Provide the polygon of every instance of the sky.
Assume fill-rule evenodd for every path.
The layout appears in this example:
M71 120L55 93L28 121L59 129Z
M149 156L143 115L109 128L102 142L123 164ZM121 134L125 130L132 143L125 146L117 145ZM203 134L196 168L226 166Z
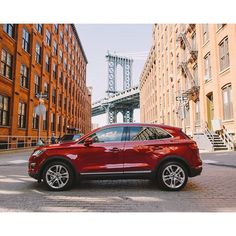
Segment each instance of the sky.
M145 53L147 55L151 47L152 41L152 24L77 24L76 27L88 61L87 70L87 86L92 86L92 102L96 101L105 97L107 88L107 62L105 56L108 50L111 53L115 52L127 55L131 53L138 53L140 55ZM133 85L139 85L139 78L145 63L146 57L139 57L135 56L133 64L133 74L132 81ZM91 122L102 125L106 124L106 116L102 115L93 118ZM118 69L118 89L122 89L122 84L121 69ZM135 111L135 121L139 121L139 109ZM121 122L122 116L118 113L118 122Z

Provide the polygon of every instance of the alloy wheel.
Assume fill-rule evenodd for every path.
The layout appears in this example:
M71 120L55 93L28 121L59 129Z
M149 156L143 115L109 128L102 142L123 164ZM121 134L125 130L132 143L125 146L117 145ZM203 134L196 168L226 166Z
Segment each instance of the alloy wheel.
M68 169L63 165L61 164L53 164L55 165L51 165L47 170L45 174L45 179L48 185L53 189L58 190L64 188L68 182L70 177Z

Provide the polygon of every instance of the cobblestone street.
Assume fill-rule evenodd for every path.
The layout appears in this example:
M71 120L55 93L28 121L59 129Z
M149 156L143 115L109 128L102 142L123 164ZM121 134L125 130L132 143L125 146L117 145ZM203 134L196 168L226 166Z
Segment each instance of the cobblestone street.
M235 183L236 175L236 168L208 164L204 164L203 172L201 176L190 179L186 187L181 192L168 192L160 190L155 184L148 180L136 180L88 181L75 184L72 190L64 192L51 192L46 189L43 184L39 184L27 175L27 158L28 152L20 153L21 157L25 157L25 161L19 159L10 162L6 162L6 158L0 159L5 161L0 162L0 212L11 211L18 211L22 212L26 211L35 212L129 212L230 212L236 212L236 187Z

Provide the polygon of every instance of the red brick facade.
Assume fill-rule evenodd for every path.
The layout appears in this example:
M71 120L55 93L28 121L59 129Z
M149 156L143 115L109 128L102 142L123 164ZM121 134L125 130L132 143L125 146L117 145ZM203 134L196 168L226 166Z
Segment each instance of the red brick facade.
M56 136L62 135L67 131L67 127L74 128L79 128L81 132L85 133L91 130L91 95L89 90L86 86L86 70L87 60L78 36L75 26L72 24L37 24L17 24L15 25L0 25L0 53L1 57L0 76L0 135L7 135L38 136L38 117L33 121L34 108L39 104L39 100L35 95L36 92L48 93L48 99L43 100L47 110L46 117L46 121L41 120L41 136L50 137L53 131ZM22 77L24 67L25 69L25 78ZM51 122L53 116L55 122ZM25 105L19 106L20 102Z

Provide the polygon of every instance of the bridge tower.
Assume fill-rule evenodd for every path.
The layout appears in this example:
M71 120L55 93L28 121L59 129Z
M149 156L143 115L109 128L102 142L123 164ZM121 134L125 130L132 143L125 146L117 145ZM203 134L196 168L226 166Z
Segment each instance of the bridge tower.
M123 69L123 90L126 90L132 87L132 69L133 59L116 55L115 54L113 55L109 53L109 50L106 56L108 64L108 88L106 92L108 96L109 97L114 94L121 91L117 91L117 83L120 81L117 81L117 66L120 65ZM125 106L117 107L109 105L106 108L108 116L108 123L116 123L117 121L117 116L118 112L121 112L123 116L123 122L133 122L133 109L134 108Z

